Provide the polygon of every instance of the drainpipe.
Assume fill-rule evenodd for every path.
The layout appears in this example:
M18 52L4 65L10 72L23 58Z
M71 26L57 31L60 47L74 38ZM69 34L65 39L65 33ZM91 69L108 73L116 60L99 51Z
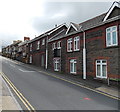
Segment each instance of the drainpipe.
M80 26L79 31L80 29L83 33L83 79L86 79L86 36L85 32L82 28L82 26Z
M83 79L86 79L86 48L85 43L86 45L85 36L85 31L83 31Z
M47 70L48 66L48 36L47 34L46 45L46 62L45 67Z

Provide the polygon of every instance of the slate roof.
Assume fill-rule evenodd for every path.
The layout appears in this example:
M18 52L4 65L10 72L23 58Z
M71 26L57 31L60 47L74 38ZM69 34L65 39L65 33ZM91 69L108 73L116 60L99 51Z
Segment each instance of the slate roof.
M29 43L30 43L36 40L41 38L50 34L54 31L58 29L58 28L64 26L62 25L67 25L65 23L63 24L61 24L56 27L55 27L52 29L47 31L36 37L28 42Z
M100 15L86 21L79 24L79 26L82 26L82 29L86 30L87 29L92 28L90 27L96 26L103 22L103 20L106 15L106 13L104 13Z
M112 21L114 21L120 19L120 16L106 20L105 23L103 20L107 13L104 13L98 16L88 20L79 24L71 23L75 25L73 26L76 26L79 30L69 34L59 37L57 37L49 41L49 42L63 38L73 34L75 34L82 31L80 28L81 25L83 30L87 30L92 28L97 27L106 23L108 23Z

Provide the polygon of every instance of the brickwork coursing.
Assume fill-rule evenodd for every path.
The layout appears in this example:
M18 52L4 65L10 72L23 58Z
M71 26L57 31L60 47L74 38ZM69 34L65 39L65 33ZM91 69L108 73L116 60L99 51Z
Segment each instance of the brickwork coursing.
M115 78L117 78L119 74L119 63L118 65L119 60L118 55L119 57L119 49L120 43L118 46L110 47L106 47L106 28L115 25L117 25L117 29L118 27L118 21L117 21L115 22L114 22L92 29L86 31L86 46L87 52L86 50L87 56L87 76L90 77L88 76L96 77L96 60L101 59L105 59L107 62L107 73L108 77ZM49 43L48 45L49 47L48 52L49 50L48 57L48 68L52 70L54 70L53 59L54 58L53 54L52 45L55 41L56 44L58 41L61 41L62 44L60 45L62 46L61 51L61 72L63 72L69 74L70 74L69 60L72 59L76 59L77 61L77 75L80 75L82 78L83 70L83 50L82 52L83 46L83 38L82 33L77 33L79 34L69 36ZM79 35L80 37L80 51L67 52L67 39L69 38L73 38Z

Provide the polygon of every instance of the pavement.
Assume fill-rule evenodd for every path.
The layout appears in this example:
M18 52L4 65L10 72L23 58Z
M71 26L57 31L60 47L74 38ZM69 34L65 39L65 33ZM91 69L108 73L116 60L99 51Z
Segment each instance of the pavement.
M10 89L4 80L3 80L1 76L0 77L0 111L5 110L22 110L20 106L15 98L12 93Z

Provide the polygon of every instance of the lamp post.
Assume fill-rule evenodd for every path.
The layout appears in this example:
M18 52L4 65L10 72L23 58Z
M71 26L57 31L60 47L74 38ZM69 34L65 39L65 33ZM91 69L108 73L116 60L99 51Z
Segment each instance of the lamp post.
M80 28L83 33L83 79L86 79L86 38L85 40L86 37L85 32L82 28L82 25Z

